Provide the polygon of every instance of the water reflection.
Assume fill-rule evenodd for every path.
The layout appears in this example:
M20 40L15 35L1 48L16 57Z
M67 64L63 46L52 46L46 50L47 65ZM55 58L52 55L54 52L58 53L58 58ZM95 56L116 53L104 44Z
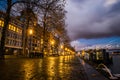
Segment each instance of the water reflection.
M1 64L0 69L2 69L0 73L1 80L8 80L12 78L12 80L60 80L64 78L66 80L70 80L70 78L69 78L72 72L72 68L71 64L73 60L73 57L69 56L62 56L58 57L46 57L42 59L11 59L5 60L4 64ZM6 77L3 76L5 75Z
M48 61L47 60L47 65L46 69L47 75L51 76L55 76L55 72L56 72L55 68L57 65L56 61L55 63L56 59L57 58L50 57Z
M33 67L34 66L29 63L25 63L22 68L24 69L25 73L25 80L27 80L31 78L32 71Z
M43 60L41 59L27 59L29 60L25 59L22 63L21 65L20 63L21 66L19 70L18 68L19 72L23 72L21 76L23 77L21 78L19 79L21 80L31 80L36 79L37 75L38 77L39 75L42 71L42 69L43 65L42 67Z

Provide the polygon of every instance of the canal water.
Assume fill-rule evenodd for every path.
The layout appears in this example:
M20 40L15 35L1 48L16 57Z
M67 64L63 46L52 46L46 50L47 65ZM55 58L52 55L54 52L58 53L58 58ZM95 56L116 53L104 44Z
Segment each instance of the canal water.
M113 55L113 64L109 65L108 67L110 68L111 72L116 74L120 74L120 55Z

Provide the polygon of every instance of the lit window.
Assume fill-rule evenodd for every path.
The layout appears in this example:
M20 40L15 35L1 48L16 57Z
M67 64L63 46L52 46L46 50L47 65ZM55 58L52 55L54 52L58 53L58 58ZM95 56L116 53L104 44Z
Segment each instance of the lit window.
M16 32L20 31L18 30L20 29L16 28Z
M3 27L4 25L4 23L1 19L0 21L0 26Z
M12 30L14 31L14 26L12 26Z
M0 19L0 27L2 22Z
M13 26L11 24L11 29L9 30L13 30Z
M34 26L36 26L36 22L34 22Z
M1 25L3 28L4 24L4 23L3 20Z
M9 30L10 28L10 23L8 28Z
M20 33L20 29L18 29L18 33Z
M9 24L9 28L7 28L11 30L11 24Z
M41 44L43 44L43 39L41 39Z
M16 29L15 25L13 28L13 31L17 30Z
M17 32L19 32L19 28L17 28Z

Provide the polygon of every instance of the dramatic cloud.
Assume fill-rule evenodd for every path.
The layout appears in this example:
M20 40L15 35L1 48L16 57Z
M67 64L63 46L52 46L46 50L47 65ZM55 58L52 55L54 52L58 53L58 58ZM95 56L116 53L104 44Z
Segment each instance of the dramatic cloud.
M120 36L120 0L67 0L66 9L68 11L67 15L67 19L66 22L68 25L67 30L69 35L72 40L76 40L82 38L90 39L91 38L100 38L114 36Z

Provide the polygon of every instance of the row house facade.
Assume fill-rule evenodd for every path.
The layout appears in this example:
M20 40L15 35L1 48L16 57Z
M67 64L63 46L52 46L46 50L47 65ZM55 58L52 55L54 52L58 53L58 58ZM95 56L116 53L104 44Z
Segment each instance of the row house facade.
M48 31L46 31L46 33L45 38L46 38L44 42L43 39L43 27L40 26L37 22L37 18L34 17L34 20L32 17L33 21L32 19L28 27L26 29L26 23L20 19L22 17L18 18L15 18L11 17L11 19L9 23L7 32L6 36L5 45L5 52L6 50L5 54L19 55L23 55L28 56L29 54L29 53L33 52L37 52L41 53L43 48L44 47L45 48L44 51L44 55L49 55L47 56L54 55L61 55L61 52L64 52L65 48L64 44L63 47L64 45L64 50L62 50L61 45L64 42L61 42L60 38L56 32ZM0 40L1 42L2 30L2 29L4 25L4 13L2 12L0 12ZM43 46L43 43L45 43L45 45ZM67 51L69 51L68 49ZM34 24L31 24L32 23Z
M42 29L43 31L42 27L41 27L36 23L34 23L34 26L30 24L29 25L28 29L26 29L26 25L22 20L21 22L20 18L13 18L11 17L8 27L6 35L5 46L5 54L9 54L20 55L27 55L31 52L40 52L42 48ZM0 40L1 42L2 30L4 26L4 13L2 12L0 12ZM29 35L29 29L32 29L33 31L32 35ZM27 36L27 40L25 43L25 37ZM26 52L24 53L23 49L25 48ZM24 44L26 43L26 47L23 46L25 46ZM36 20L35 22L37 22ZM27 32L27 35L26 34Z
M35 52L42 52L43 46L43 27L42 27L38 24L37 23L37 19L35 20L34 18L34 21L31 21L31 23L29 24L28 28L26 28L26 24L22 21L21 22L20 18L11 18L10 22L9 23L7 32L6 36L5 45L5 52L6 50L5 54L21 55L29 56L28 55L30 54L28 53ZM51 44L51 40L54 40L55 42L59 41L57 39L51 32L47 31L46 32L46 38L48 38L44 40L46 40L45 43L45 49L44 51L45 55L49 55L53 53L54 52L58 53L57 52L57 45L56 47L57 43L54 45ZM2 30L2 29L4 25L4 13L2 12L0 12L0 40L1 42ZM32 31L32 34L29 34L30 29L32 29L33 33ZM27 40L25 43L25 37L27 36ZM35 24L33 25L31 24L32 22L35 22ZM25 54L23 50L25 49L25 51L26 49ZM52 49L55 48L54 50ZM52 52L50 51L53 50ZM26 42L26 46L25 44ZM27 32L27 35L26 34Z
M6 34L5 47L6 47L5 50L6 54L15 54L16 56L16 53L19 53L17 52L21 53L23 43L22 42L22 38L23 32L22 34L23 28L22 29L23 24L18 20L13 18L11 18L11 20L8 26L8 29ZM0 40L1 42L2 30L4 26L4 13L2 12L0 12Z

